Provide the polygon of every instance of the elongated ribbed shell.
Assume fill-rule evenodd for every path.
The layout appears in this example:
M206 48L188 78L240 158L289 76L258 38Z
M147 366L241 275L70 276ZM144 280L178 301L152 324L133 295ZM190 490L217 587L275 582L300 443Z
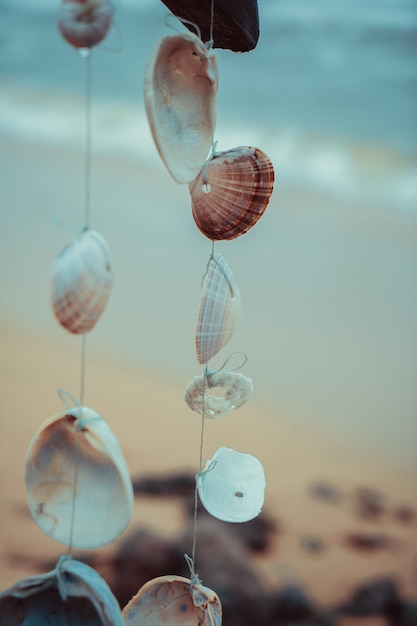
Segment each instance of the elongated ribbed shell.
M43 423L33 437L28 448L25 471L28 505L35 522L46 534L60 543L82 549L90 549L102 546L116 539L127 527L133 512L133 491L128 469L118 442L105 420L91 409L78 407L51 418ZM75 496L75 508L73 513L74 492Z
M219 519L228 522L246 522L256 517L261 511L264 501L264 493L266 484L264 471L261 462L255 457L249 454L241 453L226 447L221 447L206 464L204 470L197 474L197 487L202 504L210 514Z
M126 626L221 626L222 618L222 610L220 600L215 592L201 584L180 576L167 576L159 577L147 582L124 608L122 612Z
M117 601L107 584L92 567L68 557L61 557L53 571L22 580L0 593L0 626L124 626L122 615Z
M110 0L63 0L61 6L58 22L58 26L61 33L65 40L76 48L90 48L102 41L108 32L112 22L112 16L113 8Z
M213 51L207 49L199 38L192 34L186 32L181 35L174 35L163 38L147 64L144 87L147 116L155 143L161 157L172 177L179 183L187 183L194 179L201 169L212 146L216 115L215 104L217 89L217 63Z
M253 388L252 380L240 373L221 370L208 375L196 376L187 386L184 393L185 401L191 409L207 417L214 419L219 419L225 415L230 411L242 406L249 398L252 394ZM210 390L215 387L219 387L223 389L224 393L220 396L215 396L210 394Z
M197 322L196 339L196 354L198 363L205 364L223 348L231 338L235 329L240 313L240 293L231 271L222 255L217 254L210 258L207 271L204 278Z
M61 325L71 333L80 334L90 331L94 326L107 306L113 280L111 270L109 254L106 242L96 231L86 230L63 249L56 259L53 267L52 304L55 315Z
M259 149L250 147L239 147L214 156L202 170L196 179L189 184L189 189L192 202L192 212L196 225L205 236L212 240L231 240L247 232L262 216L267 206L273 190L274 180L274 171L272 163L266 155Z

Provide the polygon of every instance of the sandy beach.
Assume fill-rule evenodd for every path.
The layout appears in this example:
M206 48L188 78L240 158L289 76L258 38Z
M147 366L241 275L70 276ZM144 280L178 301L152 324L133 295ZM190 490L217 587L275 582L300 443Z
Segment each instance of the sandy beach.
M304 586L324 607L342 601L361 583L388 576L397 579L401 594L416 599L417 513L413 379L415 368L413 317L415 298L411 289L416 270L414 239L416 224L412 215L320 203L320 199L278 190L263 221L244 239L218 246L237 270L243 301L243 314L237 332L217 366L237 349L249 356L243 372L254 379L255 393L246 405L219 421L206 420L203 457L208 460L220 445L251 453L263 462L267 478L265 509L279 526L268 553L256 556L254 566L271 588L289 582ZM200 284L210 246L193 225L183 189L166 180L164 168L139 167L137 163L96 156L93 169L93 225L110 243L116 278L109 308L87 339L86 404L105 417L120 443L133 477L199 470L200 419L183 403L184 388L192 377L201 373L194 356L194 331ZM26 503L24 476L25 454L32 435L43 420L64 410L57 388L79 395L81 341L60 328L49 309L51 261L83 221L82 152L2 137L2 224L1 245L3 298L1 315L0 588L37 572L66 550L42 534L31 518ZM139 496L128 532L142 526L174 539L185 523L177 503ZM358 511L358 489L369 488L383 499L382 512L368 519ZM104 560L115 552L122 539L98 551Z

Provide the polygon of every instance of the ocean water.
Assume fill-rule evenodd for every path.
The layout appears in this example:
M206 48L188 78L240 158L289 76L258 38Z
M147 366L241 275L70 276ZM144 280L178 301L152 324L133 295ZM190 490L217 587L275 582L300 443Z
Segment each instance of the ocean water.
M353 200L360 199L409 211L417 210L417 12L413 0L259 0L261 38L255 50L243 55L217 50L220 78L216 135L219 150L241 145L258 145L271 157L277 169L281 185L311 188ZM71 47L63 41L56 27L58 1L0 0L0 132L35 137L44 141L73 144L83 142L83 130L80 123L84 105L83 61ZM142 87L146 60L159 37L174 32L166 24L167 8L157 0L119 0L116 4L115 25L106 41L93 52L93 117L97 130L94 141L95 149L149 162L159 158L151 141L143 106Z
M216 140L220 149L253 144L269 154L278 177L272 205L258 226L244 238L218 245L233 269L242 293L242 316L229 350L243 350L250 358L244 372L255 380L254 402L267 398L281 414L301 415L302 425L359 439L371 448L380 448L411 464L415 458L417 354L417 248L415 244L417 198L417 11L415 0L259 0L261 34L256 50L241 55L217 49L220 83L217 104ZM200 283L208 252L206 242L188 218L181 186L175 185L164 170L150 134L143 103L143 80L147 57L160 37L173 32L166 24L167 9L159 0L118 0L113 29L104 43L92 52L93 154L121 157L127 173L121 167L116 174L125 185L123 206L114 198L114 214L95 213L114 253L115 283L110 306L89 338L89 345L184 381L197 374L194 358L194 330ZM54 146L84 148L85 60L62 39L56 27L58 0L0 0L0 154L6 169L9 155L2 153L2 137ZM53 258L68 237L49 223L54 213L74 226L74 216L59 213L62 198L77 198L74 181L38 181L39 174L10 154L16 171L0 178L0 278L3 285L2 315L61 337L49 307L49 274ZM172 190L170 207L160 205L156 189L156 206L142 208L140 193L132 183L131 168L151 167ZM94 190L95 203L112 191L103 181ZM35 191L33 208L21 192L22 180ZM139 196L134 202L125 200L130 190Z

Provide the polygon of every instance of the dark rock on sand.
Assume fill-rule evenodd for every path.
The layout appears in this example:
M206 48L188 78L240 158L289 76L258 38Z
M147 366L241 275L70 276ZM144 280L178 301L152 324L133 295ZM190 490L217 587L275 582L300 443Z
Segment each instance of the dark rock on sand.
M314 497L320 500L329 504L340 504L343 498L342 492L332 485L322 481L318 481L309 486L309 490L310 494Z
M266 594L262 580L251 562L250 551L240 537L233 532L229 525L219 525L215 519L205 515L198 523L197 530L198 549L196 557L195 570L203 584L215 590L219 596L223 607L223 626L266 626L271 623L267 618L265 598ZM191 555L193 539L193 528L192 523L183 535L179 539L177 545L180 554L187 553ZM189 576L189 572L184 566L181 574Z
M386 499L384 495L378 491L374 489L366 487L360 487L355 490L353 497L354 499L354 507L357 515L363 519L374 521L379 519L386 510Z
M141 495L158 496L189 497L193 495L195 490L195 475L190 472L184 472L176 474L154 475L136 478L132 480L133 488L135 496Z

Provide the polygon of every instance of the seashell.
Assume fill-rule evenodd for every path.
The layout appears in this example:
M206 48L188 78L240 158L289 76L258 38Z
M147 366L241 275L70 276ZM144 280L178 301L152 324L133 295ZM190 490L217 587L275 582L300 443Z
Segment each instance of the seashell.
M184 626L221 626L222 618L222 610L220 600L215 592L199 583L180 576L168 575L156 578L147 582L123 609L122 613L126 626L176 626L180 624Z
M110 28L112 21L113 6L111 0L63 0L61 6L58 22L58 26L61 33L65 40L76 48L90 48L101 42L107 34Z
M162 0L172 13L180 16L183 23L187 28L199 28L201 32L201 40L206 41L212 38L214 47L229 49L235 52L246 52L255 48L259 37L259 21L257 0L229 0L223 3L217 2L213 8L211 0L202 0L197 3L184 2L184 0ZM214 7L214 20L212 13Z
M240 293L231 271L222 255L217 254L210 257L206 274L204 278L197 322L196 339L196 351L198 363L205 364L225 346L231 338L235 329L240 313Z
M221 447L216 452L211 460L207 461L204 469L197 474L197 488L202 504L210 514L221 520L229 522L243 522L251 520L260 513L264 502L265 478L263 466L257 458L249 454L241 453L229 448Z
M230 411L241 406L248 400L252 393L253 389L252 380L239 373L225 371L220 371L212 374L199 376L194 377L192 381L188 384L185 390L185 401L191 409L198 412L206 417L217 419L221 418ZM207 392L214 387L219 387L224 389L224 396L220 397L211 395Z
M60 543L82 549L90 549L102 546L116 539L126 528L133 513L133 490L127 466L117 440L105 420L94 411L85 407L76 407L64 413L50 418L41 425L31 440L26 457L25 476L29 508L35 522L46 534Z
M257 148L247 147L239 147L215 155L189 185L189 189L192 202L192 212L196 225L203 234L211 240L231 240L245 233L254 226L263 214L267 206L273 190L274 180L274 171L273 166L267 155Z
M59 560L55 569L50 572L24 579L0 593L0 626L45 626L49 623L58 626L124 626L122 615L117 601L107 584L92 567L64 555Z
M152 134L159 153L171 176L179 183L188 183L197 176L203 165L212 146L216 115L215 104L218 78L216 58L213 51L206 48L200 39L192 33L184 32L183 34L168 36L162 39L147 64L144 85L146 111Z
M85 230L75 239L62 250L55 260L53 271L52 302L55 315L59 322L65 329L74 334L80 334L88 332L94 327L107 305L113 280L111 270L109 254L106 242L98 233L92 230Z

